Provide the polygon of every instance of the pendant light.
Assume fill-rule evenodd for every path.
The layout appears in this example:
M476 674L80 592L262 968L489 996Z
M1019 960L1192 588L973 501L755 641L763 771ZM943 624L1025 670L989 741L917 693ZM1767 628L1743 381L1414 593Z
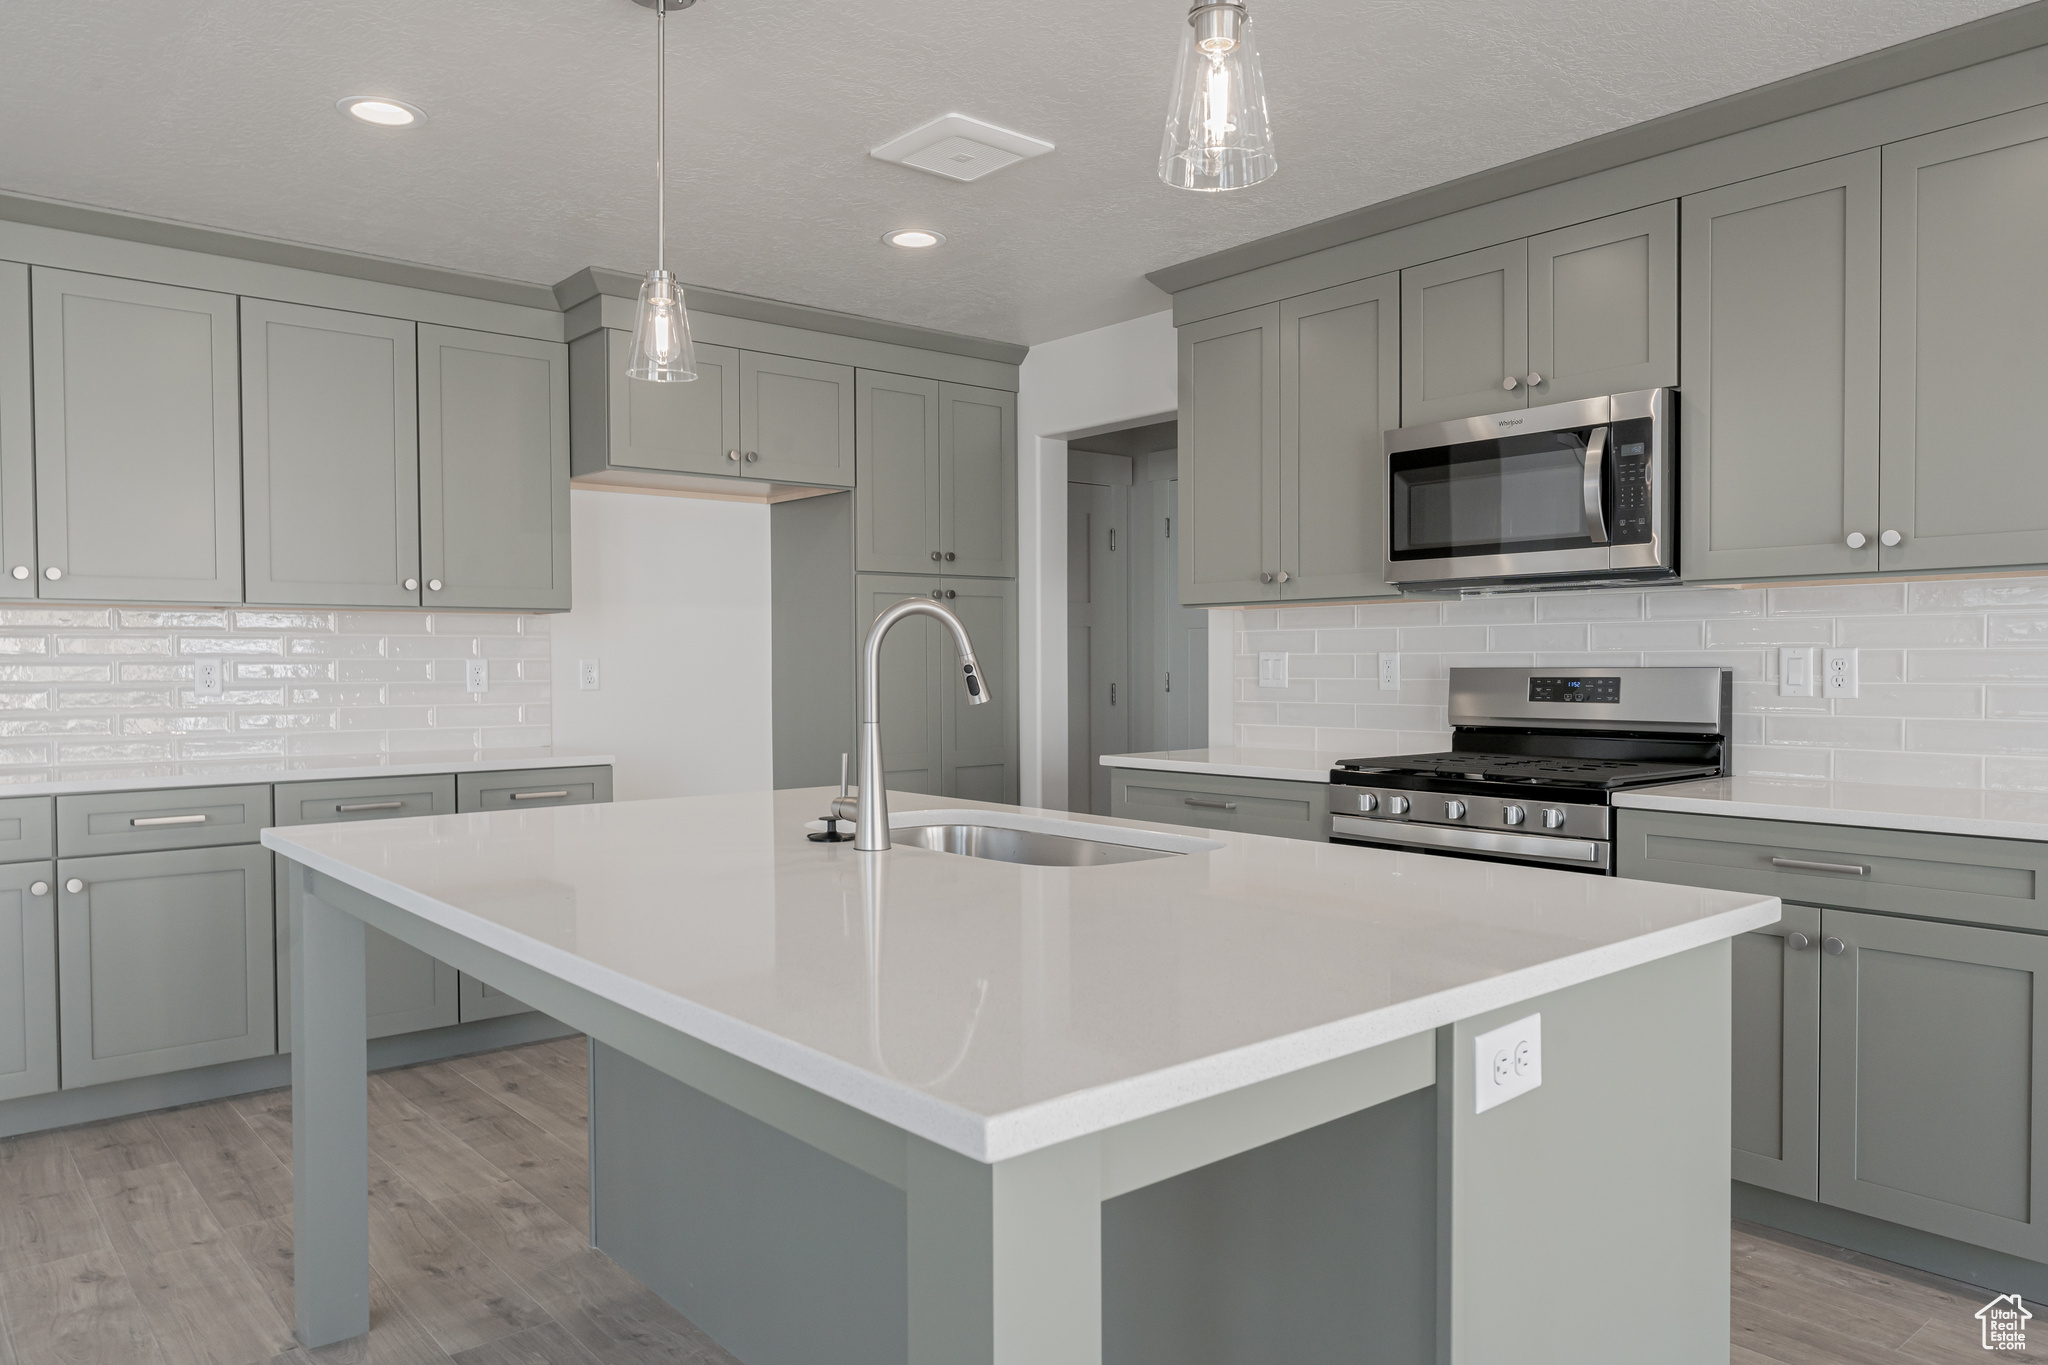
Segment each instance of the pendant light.
M665 269L665 16L668 11L688 8L695 0L635 0L656 12L658 68L657 89L657 268L645 277L639 292L628 377L655 382L688 382L698 378L683 291L675 276Z
M1258 184L1278 171L1267 116L1262 76L1248 13L1244 3L1196 3L1188 13L1159 162L1159 176L1168 186L1199 191L1224 191Z

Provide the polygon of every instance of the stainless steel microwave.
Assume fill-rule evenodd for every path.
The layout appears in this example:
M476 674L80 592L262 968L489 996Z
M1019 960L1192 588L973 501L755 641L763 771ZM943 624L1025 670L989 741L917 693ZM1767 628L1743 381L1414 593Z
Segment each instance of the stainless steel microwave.
M1556 586L1653 580L1676 576L1674 390L1661 388L1390 431L1385 437L1388 496L1387 582L1408 587Z

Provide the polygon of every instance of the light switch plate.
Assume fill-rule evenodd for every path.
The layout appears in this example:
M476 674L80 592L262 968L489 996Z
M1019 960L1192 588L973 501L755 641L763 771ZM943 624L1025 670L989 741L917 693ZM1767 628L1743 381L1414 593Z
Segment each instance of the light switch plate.
M579 661L578 670L578 685L580 690L600 690L599 660L593 659L584 659Z
M487 692L489 687L488 661L483 659L466 660L466 672L465 681L466 691L472 694L481 694Z
M1542 1078L1541 1019L1540 1012L1475 1037L1475 1113L1481 1113L1539 1087Z
M1288 665L1288 655L1283 652L1260 652L1259 657L1259 687L1283 688L1289 686Z
M1856 698L1858 694L1858 665L1857 650L1850 648L1830 648L1822 650L1821 695L1831 698Z
M1778 668L1779 696L1818 696L1813 646L1781 646L1778 651Z
M218 698L223 696L225 663L222 659L199 659L194 662L194 693L200 697Z
M1379 689L1383 691L1398 691L1400 687L1399 655L1395 653L1380 653L1377 657L1378 665Z

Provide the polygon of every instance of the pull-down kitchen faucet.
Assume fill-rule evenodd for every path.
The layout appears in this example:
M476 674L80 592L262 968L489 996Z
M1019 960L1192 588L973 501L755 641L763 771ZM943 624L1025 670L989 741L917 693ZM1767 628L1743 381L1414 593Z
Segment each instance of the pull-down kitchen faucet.
M883 611L873 623L863 651L863 681L858 756L858 796L840 796L832 802L832 815L856 823L856 851L887 851L891 846L882 748L879 730L879 700L880 650L887 632L902 619L917 615L929 616L948 626L954 637L962 666L969 704L982 705L991 700L965 626L952 611L932 601L914 598L901 601Z

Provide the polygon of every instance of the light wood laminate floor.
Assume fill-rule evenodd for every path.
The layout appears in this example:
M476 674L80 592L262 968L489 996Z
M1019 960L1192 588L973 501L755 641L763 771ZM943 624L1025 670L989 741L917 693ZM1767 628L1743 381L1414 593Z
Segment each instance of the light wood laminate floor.
M372 1329L367 1338L308 1353L291 1339L290 1092L276 1091L0 1142L0 1365L311 1365L312 1361L370 1365L738 1365L687 1321L587 1243L586 1045L575 1038L377 1074L370 1078ZM1734 1236L1732 1365L1938 1365L1995 1358L2043 1361L2048 1351L1992 1357L1980 1349L1974 1313L1986 1297L1967 1287L1738 1223Z

